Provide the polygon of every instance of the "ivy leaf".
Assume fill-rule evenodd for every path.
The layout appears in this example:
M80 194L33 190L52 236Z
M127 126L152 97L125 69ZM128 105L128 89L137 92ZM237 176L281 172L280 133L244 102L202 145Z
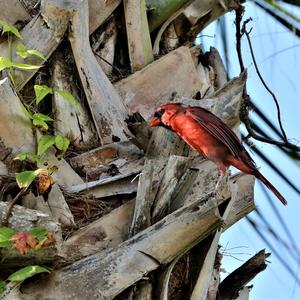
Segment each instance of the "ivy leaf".
M7 247L11 246L11 243L10 238L17 232L14 229L6 227L0 227L0 247Z
M38 148L37 155L40 156L46 152L51 146L55 144L55 136L47 135L42 135L38 142Z
M17 50L16 52L19 56L23 58L27 58L29 55L33 55L38 57L44 60L46 60L45 56L40 52L38 50L32 49L27 49L25 45L23 43L19 43L17 46Z
M35 113L33 116L33 125L38 126L40 126L46 129L47 131L48 129L48 123L47 125L46 121L55 121L50 117L41 113Z
M17 173L16 176L16 181L19 187L22 188L27 188L35 179L37 175L35 171L24 171L20 173Z
M18 160L22 161L26 160L27 156L27 152L22 152L24 153L20 153L12 160Z
M38 161L38 156L31 152L21 152L23 153L19 153L14 159L14 160L18 160L23 161L27 159L28 159L35 162L36 161Z
M16 54L23 58L27 58L28 57L28 53L26 48L24 44L22 43L18 43L17 48Z
M45 121L55 121L50 117L41 113L35 113L33 116L33 118L39 119Z
M49 273L51 272L47 269L36 265L32 266L28 266L21 269L12 274L8 277L8 280L11 281L16 282L23 281L26 279L31 277L36 274L45 272Z
M36 239L40 242L44 240L44 239L48 237L47 236L48 232L47 229L46 229L42 227L35 227L28 231L28 233L29 233L36 237Z
M39 126L45 128L43 129L48 130L48 128L49 128L47 123L46 122L42 120L37 118L33 118L33 125L39 127Z
M32 49L31 49L27 50L27 52L28 54L36 56L44 60L46 60L45 56L40 52L38 50Z
M58 135L56 136L55 137L55 144L58 149L62 151L62 155L66 152L70 143L69 139L65 138L64 136Z
M20 173L16 173L16 181L18 185L21 189L29 187L30 185L35 179L38 175L40 173L45 169L36 169L38 170L30 171L24 171Z
M21 39L22 39L22 38L17 28L13 26L2 20L0 20L0 26L2 26L3 27L2 32L2 33L9 32L13 33L15 36Z
M39 104L41 100L43 100L45 96L47 96L49 94L53 94L53 89L45 85L34 85L34 89L36 97L36 104Z
M64 98L72 107L75 111L78 111L77 103L75 98L72 94L67 91L57 90L55 90L55 92Z
M33 70L38 69L42 66L38 65L33 65L21 63L13 63L13 65L12 66L19 69L26 70Z
M9 68L13 66L13 62L9 59L4 57L0 57L0 71L4 70L5 69Z

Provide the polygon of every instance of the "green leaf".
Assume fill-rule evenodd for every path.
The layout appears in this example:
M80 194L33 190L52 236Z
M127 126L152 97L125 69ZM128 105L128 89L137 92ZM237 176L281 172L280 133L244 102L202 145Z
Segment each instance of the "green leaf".
M26 279L31 277L36 274L45 272L49 273L51 272L47 269L36 265L33 266L28 266L21 269L15 272L8 277L8 280L14 282L23 281Z
M54 121L53 119L46 115L39 113L35 113L33 116L33 125L37 126L41 126L47 130L48 130L48 123L47 125L46 121Z
M55 121L50 117L41 113L36 113L33 115L33 119L36 119L34 118L39 119L45 121Z
M17 232L14 229L6 227L0 227L0 247L10 247L11 245L11 243L10 238Z
M34 85L34 89L36 97L36 104L39 104L42 99L49 94L53 94L53 89L45 85Z
M13 66L15 68L21 69L24 70L33 70L38 69L42 66L38 65L33 65L21 63L13 63L12 67Z
M17 50L16 52L19 56L23 58L27 58L29 55L33 55L38 57L44 60L46 60L45 56L40 52L38 50L32 49L27 49L25 45L23 43L19 43L17 46Z
M55 90L55 92L62 96L68 103L69 101L69 103L76 112L78 109L76 100L72 94L67 91L59 90Z
M27 58L28 56L28 52L24 44L22 43L18 43L17 48L16 54L23 58Z
M38 156L31 152L21 152L23 153L19 153L14 159L14 160L18 160L23 161L26 159L29 159L33 161L38 161Z
M46 60L45 56L40 52L38 50L30 49L28 50L27 51L28 54L36 56L44 60Z
M66 138L64 136L58 135L56 136L55 137L55 144L57 148L63 152L63 154L66 152L70 143L70 141Z
M21 189L29 187L30 185L35 179L38 174L37 175L36 171L24 171L20 173L16 173L16 181L18 185Z
M38 170L30 171L24 171L20 173L16 173L16 180L18 185L21 189L24 188L28 188L30 185L41 172L45 171L45 169L36 169Z
M38 142L38 148L37 155L40 156L46 152L51 146L55 144L55 138L57 137L48 135L42 135Z
M2 33L9 32L13 33L15 36L21 39L22 39L22 38L17 28L13 26L2 20L0 20L0 26L2 26L3 27L2 32Z
M28 231L28 233L29 233L35 236L39 242L43 241L43 240L48 237L47 236L48 232L47 229L46 229L42 227L35 227Z
M0 296L4 291L6 286L6 282L2 280L0 280Z
M14 159L14 160L18 160L23 161L27 158L27 152L22 152L24 153L19 153Z
M45 121L35 118L33 120L33 125L35 126L42 127L46 130L48 130L48 128L49 128L47 123Z
M33 118L33 114L28 110L26 108L23 104L21 108L22 108L22 110L27 117L31 119Z
M4 70L5 69L9 68L13 66L13 62L9 59L4 57L0 57L0 71Z

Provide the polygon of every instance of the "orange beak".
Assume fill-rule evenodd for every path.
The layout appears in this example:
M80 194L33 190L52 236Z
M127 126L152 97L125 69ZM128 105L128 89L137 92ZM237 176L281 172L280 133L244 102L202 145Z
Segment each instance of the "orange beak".
M160 125L161 121L160 118L156 117L155 117L151 119L148 124L149 124L150 127L155 127L159 125Z

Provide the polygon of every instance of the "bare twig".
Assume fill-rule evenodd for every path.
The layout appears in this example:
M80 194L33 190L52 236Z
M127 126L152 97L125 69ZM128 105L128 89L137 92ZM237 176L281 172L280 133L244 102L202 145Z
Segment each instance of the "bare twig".
M260 74L257 66L249 36L249 32L246 31L246 24L252 20L248 18L244 23L241 30L241 23L244 10L242 6L241 8L236 9L236 19L235 23L236 27L236 49L240 66L241 72L245 69L243 61L241 46L241 39L243 34L246 34L250 49L253 61L256 68L257 73L265 87L272 95L277 107L279 124L283 135L284 141L278 141L264 137L256 133L251 126L251 122L249 118L249 111L251 106L251 102L245 86L244 90L243 95L244 100L241 109L241 120L245 125L248 132L249 133L247 137L251 137L257 140L267 143L287 148L296 151L300 152L300 147L294 144L289 142L285 133L282 126L280 114L280 110L278 102L274 94L270 90L265 83Z
M240 6L239 8L235 10L236 16L235 22L236 30L236 49L240 66L241 72L243 72L245 68L244 65L242 56L241 45L241 36L242 38L241 29L241 23L244 11L244 10L243 6Z
M259 70L255 57L250 37L251 28L250 31L247 31L246 27L247 23L252 19L247 19L243 24L242 30L242 34L245 34L247 39L250 50L251 55L255 68L256 72L260 79L262 83L265 88L272 96L276 106L277 110L277 116L280 128L285 141L287 141L287 137L282 125L280 107L278 101L275 95L267 85L262 76Z
M27 188L24 188L19 191L19 192L15 197L9 204L7 211L2 223L2 226L7 226L8 224L9 219L13 208L15 204L21 196L25 195L24 194L27 190Z
M251 137L259 141L287 148L296 151L300 152L300 147L287 141L283 142L282 142L267 138L257 134L253 129L251 125L251 120L250 122L249 116L250 100L248 95L244 96L244 101L243 105L241 109L241 119L245 125L250 137Z

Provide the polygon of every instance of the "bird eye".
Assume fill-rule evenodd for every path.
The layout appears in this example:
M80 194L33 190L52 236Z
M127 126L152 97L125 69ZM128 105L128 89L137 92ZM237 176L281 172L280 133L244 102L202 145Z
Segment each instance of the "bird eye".
M165 110L162 109L157 112L155 112L154 117L162 118L160 117L164 114Z

